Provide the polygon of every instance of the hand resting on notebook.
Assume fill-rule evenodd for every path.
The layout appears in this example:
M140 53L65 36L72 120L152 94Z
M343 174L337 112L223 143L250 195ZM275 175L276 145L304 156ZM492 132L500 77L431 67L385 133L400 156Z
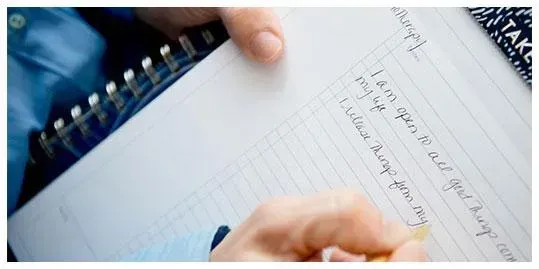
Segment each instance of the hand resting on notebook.
M350 191L334 191L307 197L286 197L273 199L261 205L241 224L230 232L213 251L210 258L211 261L320 261L322 250L327 247L336 246L329 258L330 261L365 261L365 255L374 255L380 253L389 253L389 261L421 261L425 259L425 253L420 243L411 239L411 234L407 228L396 222L385 222L379 210L360 194Z
M139 18L145 21L168 36L172 39L176 39L183 28L202 24L211 21L221 19L226 27L231 38L243 51L247 56L259 62L268 63L276 61L282 53L284 46L284 39L278 18L271 8L170 8L136 8L135 11Z

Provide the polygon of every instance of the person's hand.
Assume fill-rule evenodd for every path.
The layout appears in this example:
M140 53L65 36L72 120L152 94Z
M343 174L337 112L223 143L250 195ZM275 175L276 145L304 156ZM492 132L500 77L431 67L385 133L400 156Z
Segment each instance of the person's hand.
M247 56L259 62L266 63L274 62L282 54L284 46L284 39L278 17L273 12L271 8L135 8L135 14L141 19L162 32L172 39L176 39L183 28L202 24L215 20L222 19L232 40L238 45Z
M336 246L329 261L363 261L366 255L387 254L390 261L423 261L426 255L420 242L411 240L411 232L404 226L395 222L386 223L377 208L372 205L362 196L356 192L344 191L336 191L309 197L289 197L277 198L259 206L247 220L231 231L211 253L210 261L321 261L321 251L327 247Z

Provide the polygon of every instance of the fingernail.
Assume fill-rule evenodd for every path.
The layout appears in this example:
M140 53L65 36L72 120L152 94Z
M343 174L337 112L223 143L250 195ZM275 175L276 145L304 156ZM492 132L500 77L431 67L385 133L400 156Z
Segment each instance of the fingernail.
M250 48L254 56L259 60L264 62L272 60L280 52L282 45L281 40L271 32L264 31L257 34L251 41Z
M387 222L384 226L384 233L383 237L385 243L390 245L393 247L395 247L411 239L411 234L410 230L400 223L398 222Z

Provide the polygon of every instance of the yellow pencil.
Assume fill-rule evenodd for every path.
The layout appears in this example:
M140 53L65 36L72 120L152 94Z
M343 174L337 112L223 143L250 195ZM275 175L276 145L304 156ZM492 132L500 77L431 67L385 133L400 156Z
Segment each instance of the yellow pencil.
M430 229L430 226L426 225L424 225L412 231L412 238L415 240L419 241L423 241L428 237ZM378 255L371 257L367 257L367 261L372 262L385 262L389 260L389 255L387 254L383 254L385 255Z

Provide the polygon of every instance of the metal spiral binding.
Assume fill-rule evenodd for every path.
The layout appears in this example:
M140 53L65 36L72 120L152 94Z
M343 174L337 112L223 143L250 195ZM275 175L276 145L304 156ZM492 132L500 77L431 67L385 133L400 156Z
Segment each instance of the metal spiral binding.
M106 86L106 93L108 94L109 100L111 100L114 104L115 105L117 110L120 111L123 109L125 103L124 102L123 97L119 95L116 84L114 81L110 81Z
M90 130L89 126L84 120L81 116L82 112L81 108L79 105L75 105L71 110L71 115L75 123L83 135L83 136L87 136L91 133Z
M197 53L192 44L187 36L180 36L178 39L182 48L187 54L189 58L193 60Z
M70 134L73 130L78 129L84 137L92 133L89 126L86 121L94 117L103 125L108 123L109 116L102 106L105 102L111 102L119 113L125 108L126 102L120 93L126 88L138 99L142 98L144 94L140 86L137 81L135 72L131 69L127 69L123 75L125 84L118 87L114 81L108 82L105 87L106 94L102 99L96 91L88 97L89 110L83 112L80 105L75 105L71 110L72 122L66 125L64 119L60 118L55 121L53 125L56 133L50 138L44 130L39 137L39 144L46 154L51 159L55 157L55 152L52 146L53 142L60 140L64 145L68 146L72 145L72 140ZM161 78L153 65L151 57L145 57L141 62L143 72L150 80L153 86L159 85L165 78ZM169 46L166 44L159 49L164 62L172 74L176 73L180 70L180 66L172 54ZM183 50L192 61L196 58L197 52L190 40L185 34L177 38ZM215 40L213 36L209 30L206 29L201 32L203 38L207 45L211 45Z
M180 68L178 63L174 60L171 53L170 52L170 48L166 43L164 46L160 48L160 53L168 67L172 72L175 72Z
M91 113L93 113L98 119L101 124L106 124L108 116L106 112L101 109L100 100L99 101L99 96L97 93L93 93L88 97L88 101L90 108Z
M65 127L65 123L63 119L64 118L58 118L54 123L54 129L56 130L57 134L57 135L65 145L71 145L71 139L66 128L63 127Z
M150 79L153 84L156 85L161 81L161 79L159 75L156 71L152 64L152 61L150 57L147 57L142 60L142 66L144 71Z
M133 70L131 69L129 69L124 72L124 79L126 84L136 98L140 98L142 93L142 92L137 83L135 79L135 75Z

